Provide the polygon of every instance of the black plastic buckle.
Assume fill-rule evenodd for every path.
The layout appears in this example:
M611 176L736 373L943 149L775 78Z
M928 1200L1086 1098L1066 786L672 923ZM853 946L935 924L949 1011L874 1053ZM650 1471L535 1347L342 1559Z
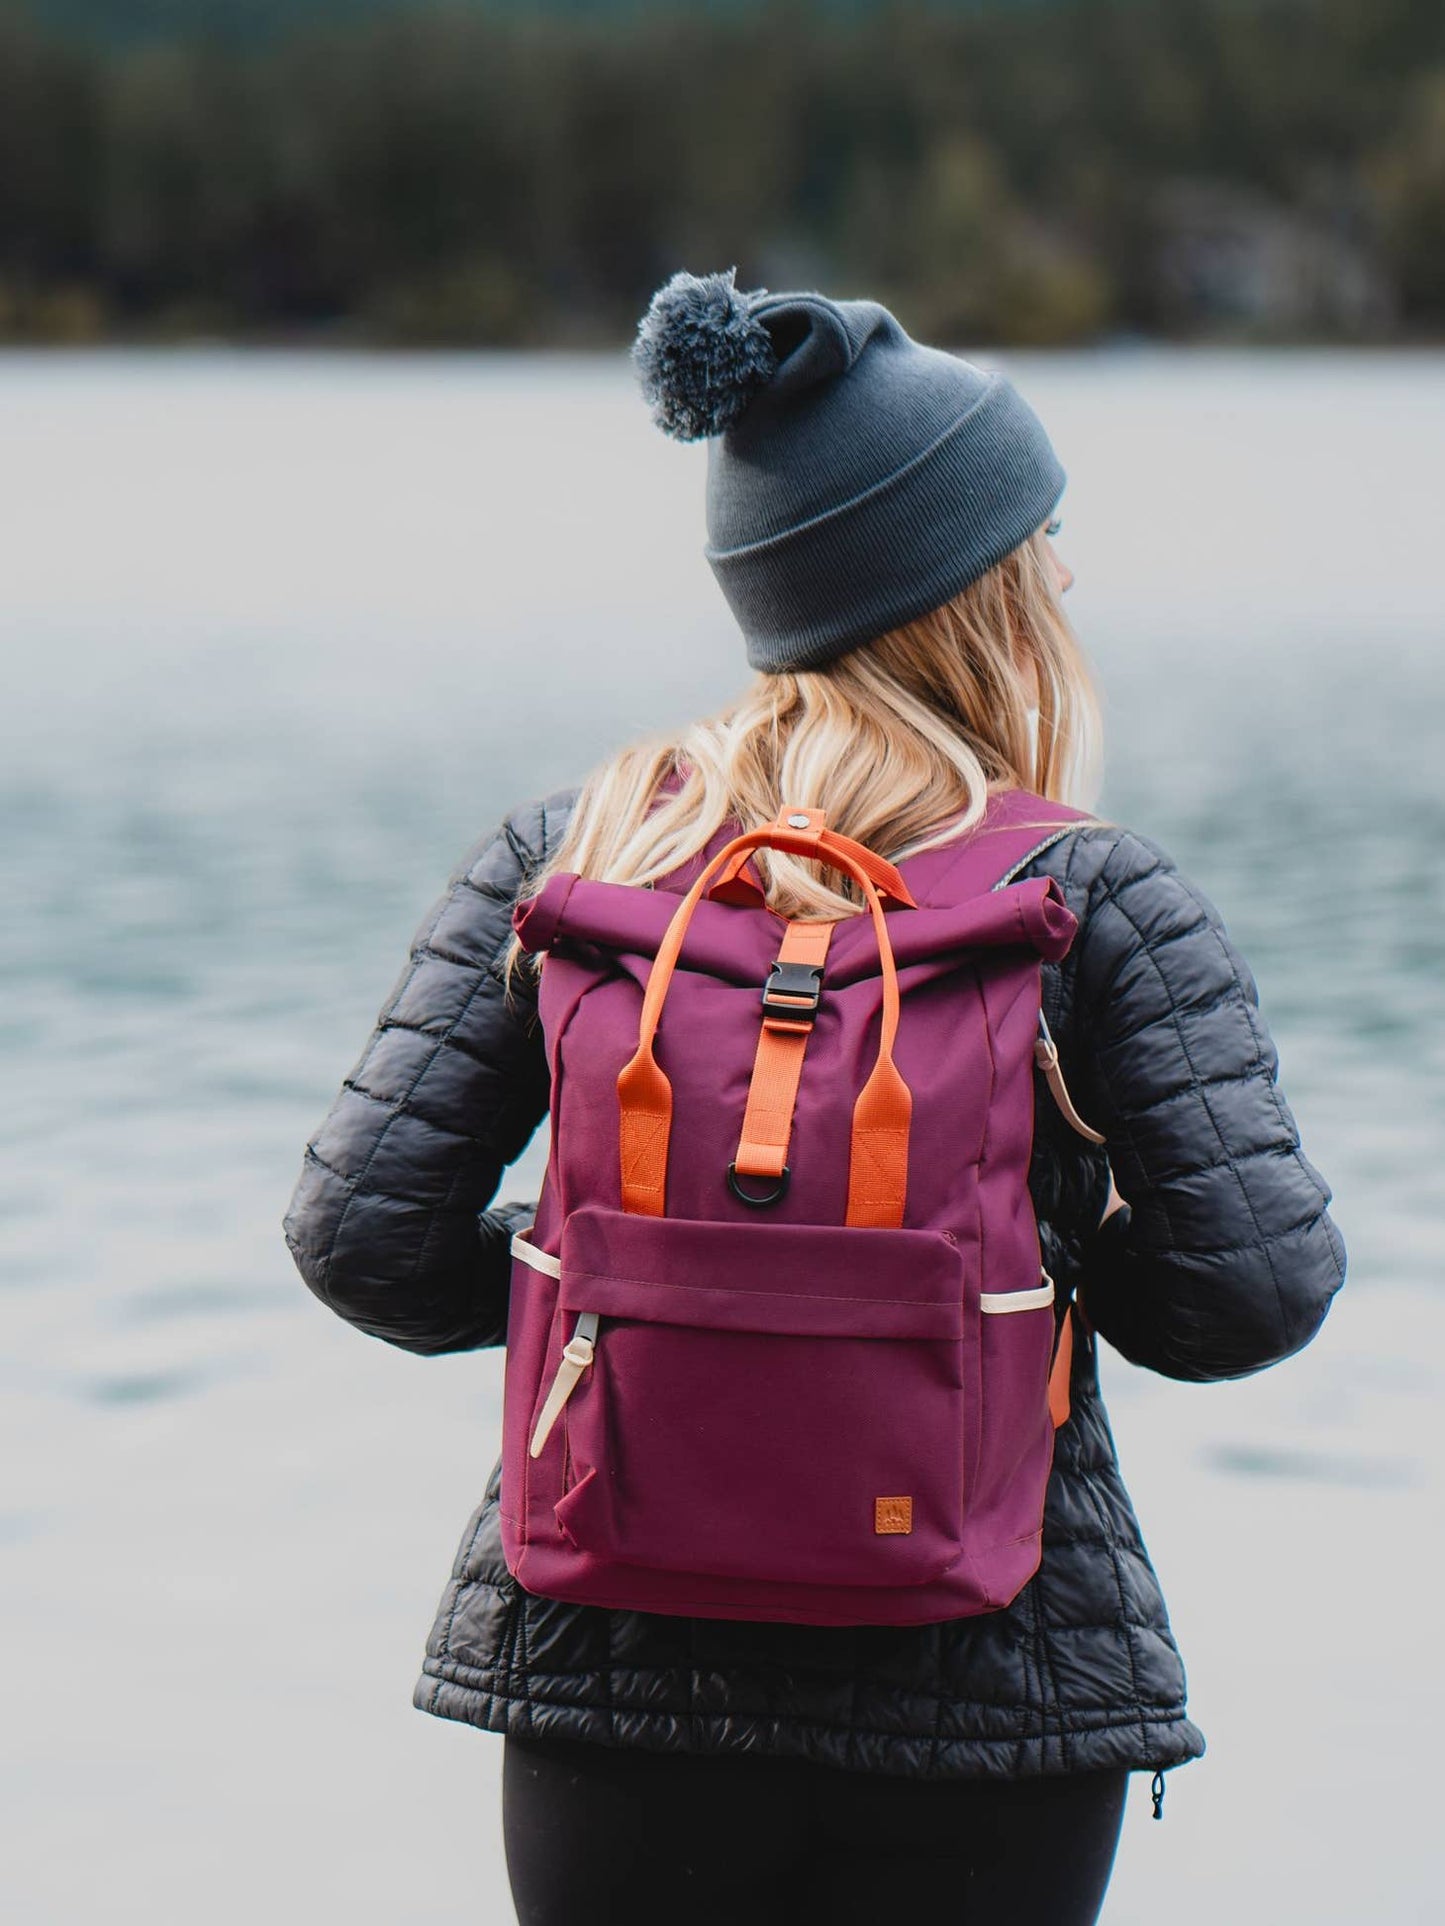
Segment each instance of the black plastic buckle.
M765 1017L789 1020L811 1025L817 1015L822 989L822 966L784 961L778 959L773 962L762 992L762 1007Z

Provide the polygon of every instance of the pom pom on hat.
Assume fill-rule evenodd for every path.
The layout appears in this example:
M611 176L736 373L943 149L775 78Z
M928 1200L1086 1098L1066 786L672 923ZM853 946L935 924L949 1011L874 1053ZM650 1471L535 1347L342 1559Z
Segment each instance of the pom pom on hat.
M676 439L688 441L722 434L739 418L756 392L770 380L778 364L771 333L750 310L750 295L736 289L733 269L700 277L680 270L656 293L639 324L631 355L656 426Z
M1043 526L1067 479L1040 421L1005 376L913 339L884 305L868 299L836 300L813 288L778 293L734 287L735 268L699 277L680 270L654 294L632 347L632 358L657 427L681 442L708 437L706 558L746 637L749 665L766 673L813 669L950 599Z

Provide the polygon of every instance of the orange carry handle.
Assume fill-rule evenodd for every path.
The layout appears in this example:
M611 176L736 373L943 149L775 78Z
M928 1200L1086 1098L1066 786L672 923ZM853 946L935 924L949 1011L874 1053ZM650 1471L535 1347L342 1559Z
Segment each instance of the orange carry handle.
M618 1075L621 1186L623 1210L659 1216L665 1214L666 1169L672 1118L672 1085L655 1058L653 1044L664 1001L693 912L715 874L735 858L763 845L825 862L852 876L864 891L877 936L883 982L882 1021L878 1059L854 1106L846 1222L851 1225L897 1228L902 1222L906 1194L911 1093L891 1055L900 1014L897 975L879 890L880 884L902 905L918 907L897 869L860 845L821 826L816 812L784 809L777 820L733 838L704 866L674 913L653 961L644 996L637 1051ZM803 827L788 818L803 817Z
M917 907L898 869L864 845L825 830L821 841L832 837L835 843L845 846L848 853L858 852L855 858L874 883L880 894L909 907ZM754 888L745 877L741 893L731 887L742 874L750 853L750 849L740 849L723 866L721 873L706 891L710 899L728 901L751 900ZM809 826L823 828L824 812L819 810L788 809L780 812L779 822L793 815L807 815L814 820Z

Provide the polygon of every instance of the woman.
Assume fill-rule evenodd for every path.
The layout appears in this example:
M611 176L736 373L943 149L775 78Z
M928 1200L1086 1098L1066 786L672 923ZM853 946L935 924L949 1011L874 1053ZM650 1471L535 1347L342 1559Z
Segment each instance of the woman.
M419 1708L505 1734L503 1818L509 1873L523 1924L625 1920L923 1919L1067 1926L1099 1917L1131 1772L1162 1773L1202 1754L1169 1621L1120 1475L1097 1381L1095 1332L1137 1364L1193 1381L1240 1377L1284 1358L1311 1339L1344 1275L1328 1186L1302 1152L1250 973L1213 906L1151 838L1086 814L1096 775L1098 702L1059 601L1071 578L1050 543L1064 476L1041 425L1007 380L915 342L879 304L737 290L728 274L675 276L652 300L632 353L657 424L680 439L708 436L708 558L742 629L756 680L732 706L670 739L633 744L572 789L518 807L468 854L425 923L371 1041L307 1153L284 1228L300 1271L316 1294L360 1329L421 1354L505 1343L512 1236L534 1206L492 1199L548 1109L548 1070L535 1013L536 975L512 933L513 910L555 870L682 891L707 850L790 802L826 808L829 826L898 862L976 828L995 795L1016 788L1075 805L1082 819L1015 871L1055 878L1080 927L1066 958L1043 966L1044 1011L1074 1103L1107 1152L1040 1100L1029 1177L1045 1267L1085 1319L1047 1495L1042 1566L1007 1609L920 1627L822 1626L693 1618L560 1603L525 1591L507 1571L498 1524L501 1459L464 1538L414 1697ZM774 909L828 920L861 913L856 888L808 860L770 851L757 857Z

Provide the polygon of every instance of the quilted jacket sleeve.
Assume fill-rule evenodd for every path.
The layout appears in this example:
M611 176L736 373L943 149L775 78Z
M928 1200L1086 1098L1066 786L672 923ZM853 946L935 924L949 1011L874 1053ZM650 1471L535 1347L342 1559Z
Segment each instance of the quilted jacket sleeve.
M1128 1359L1173 1378L1201 1381L1242 1377L1294 1353L1314 1336L1346 1271L1344 1242L1327 1209L1333 1193L1302 1150L1296 1121L1277 1082L1278 1055L1260 1014L1256 983L1213 904L1158 844L1134 831L1111 832L1078 938L1072 1030L1080 1111L1104 1133L1117 1187L1125 1201L1084 1244L1080 1300L1095 1329Z
M532 1204L492 1205L504 1168L521 1154L548 1110L549 1075L534 1003L524 992L507 1002L501 968L514 898L557 838L569 791L521 805L467 853L412 939L409 959L380 1012L373 1034L310 1143L282 1225L302 1278L321 1301L364 1332L422 1355L505 1343L512 1231L530 1220Z

